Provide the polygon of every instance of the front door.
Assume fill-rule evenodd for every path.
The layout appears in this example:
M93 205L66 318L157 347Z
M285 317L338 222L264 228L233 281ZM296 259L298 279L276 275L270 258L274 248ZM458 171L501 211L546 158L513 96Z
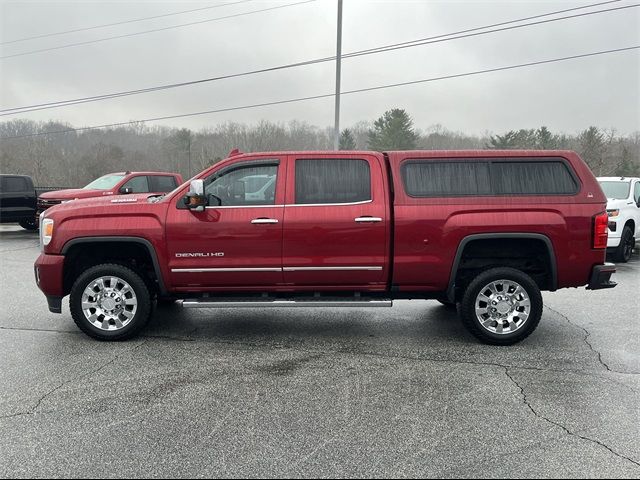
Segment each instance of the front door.
M278 158L249 160L244 159L226 166L203 179L205 192L208 198L208 205L203 212L194 212L185 208L181 198L169 212L167 219L167 242L172 284L176 287L192 290L197 287L202 290L235 287L245 289L278 285L282 283L282 237L284 201L285 163Z
M388 275L387 268L389 224L382 158L372 154L366 155L342 154L338 156L323 154L306 154L290 156L284 226L283 251L283 271L285 283L294 286L308 287L329 285L335 288L377 290L384 286Z

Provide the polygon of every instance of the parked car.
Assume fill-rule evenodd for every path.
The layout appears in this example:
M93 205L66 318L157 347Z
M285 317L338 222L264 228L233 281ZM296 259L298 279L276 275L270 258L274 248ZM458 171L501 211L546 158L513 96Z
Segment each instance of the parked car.
M29 176L1 174L0 177L0 223L19 223L24 229L31 230L35 230L39 227L35 217L37 193L32 179Z
M634 177L599 177L598 180L608 200L607 205L607 211L609 218L609 224L608 250L613 256L615 261L625 263L629 261L636 242L640 239L640 178Z
M583 286L593 290L614 287L615 265L605 263L607 228L606 198L591 171L575 152L566 151L508 151L286 152L236 154L197 175L192 182L164 196L132 195L124 199L87 199L56 206L43 214L41 232L43 252L35 263L36 280L52 311L60 314L62 298L68 295L71 314L78 327L90 336L104 340L126 339L138 333L150 319L153 299L179 299L185 308L280 307L390 307L394 299L432 299L459 304L464 326L483 342L500 345L514 344L532 334L541 319L543 304L541 291ZM275 177L274 195L247 195L245 178Z
M81 189L67 189L43 193L38 197L37 208L37 216L50 207L67 201L86 198L136 193L164 193L169 192L183 183L182 175L175 173L151 172L122 172L107 174L93 181Z

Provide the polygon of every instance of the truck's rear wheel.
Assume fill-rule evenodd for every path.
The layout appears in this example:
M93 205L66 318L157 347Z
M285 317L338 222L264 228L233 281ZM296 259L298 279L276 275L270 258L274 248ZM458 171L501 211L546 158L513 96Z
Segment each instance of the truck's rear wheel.
M102 264L90 268L78 277L71 290L70 301L70 310L75 323L84 332L91 337L101 340L122 340L130 338L139 333L149 321L151 308L151 296L143 279L134 271L124 266L113 264Z
M480 274L470 283L463 296L461 307L461 315L463 323L469 332L485 343L496 345L511 345L521 341L530 335L536 328L540 320L543 307L542 296L538 287L531 277L521 271L511 268L503 267L488 270Z
M626 225L623 230L619 246L616 248L614 256L615 261L621 263L625 263L629 261L631 257L635 242L634 239L633 232L630 226Z

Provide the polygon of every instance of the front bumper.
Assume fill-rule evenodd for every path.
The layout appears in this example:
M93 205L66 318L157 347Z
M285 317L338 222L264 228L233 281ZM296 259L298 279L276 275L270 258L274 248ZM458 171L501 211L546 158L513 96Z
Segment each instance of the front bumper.
M597 265L593 267L589 284L586 288L590 290L605 289L616 287L617 283L610 280L611 276L616 270L615 264L611 263L606 263L601 265Z
M37 285L47 298L50 311L54 313L61 313L61 301L64 296L64 283L63 278L64 256L58 255L50 255L42 253L35 262L34 267L34 272Z

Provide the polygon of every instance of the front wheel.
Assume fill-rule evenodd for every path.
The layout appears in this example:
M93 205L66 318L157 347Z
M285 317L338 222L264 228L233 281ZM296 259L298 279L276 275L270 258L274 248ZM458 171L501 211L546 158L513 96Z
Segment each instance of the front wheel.
M463 323L469 332L485 343L495 345L510 345L520 342L530 335L536 328L541 318L543 306L542 296L539 288L533 279L522 271L512 268L502 267L488 270L478 275L469 285L464 294L461 305L461 316Z
M149 320L151 309L151 296L143 279L134 271L121 265L113 264L102 264L90 268L80 275L71 289L70 302L70 310L75 323L84 332L95 339L112 341L128 339L136 335L145 327Z
M630 260L634 246L635 242L633 234L632 228L628 225L624 227L619 246L616 248L614 256L615 261L621 263L626 263Z

